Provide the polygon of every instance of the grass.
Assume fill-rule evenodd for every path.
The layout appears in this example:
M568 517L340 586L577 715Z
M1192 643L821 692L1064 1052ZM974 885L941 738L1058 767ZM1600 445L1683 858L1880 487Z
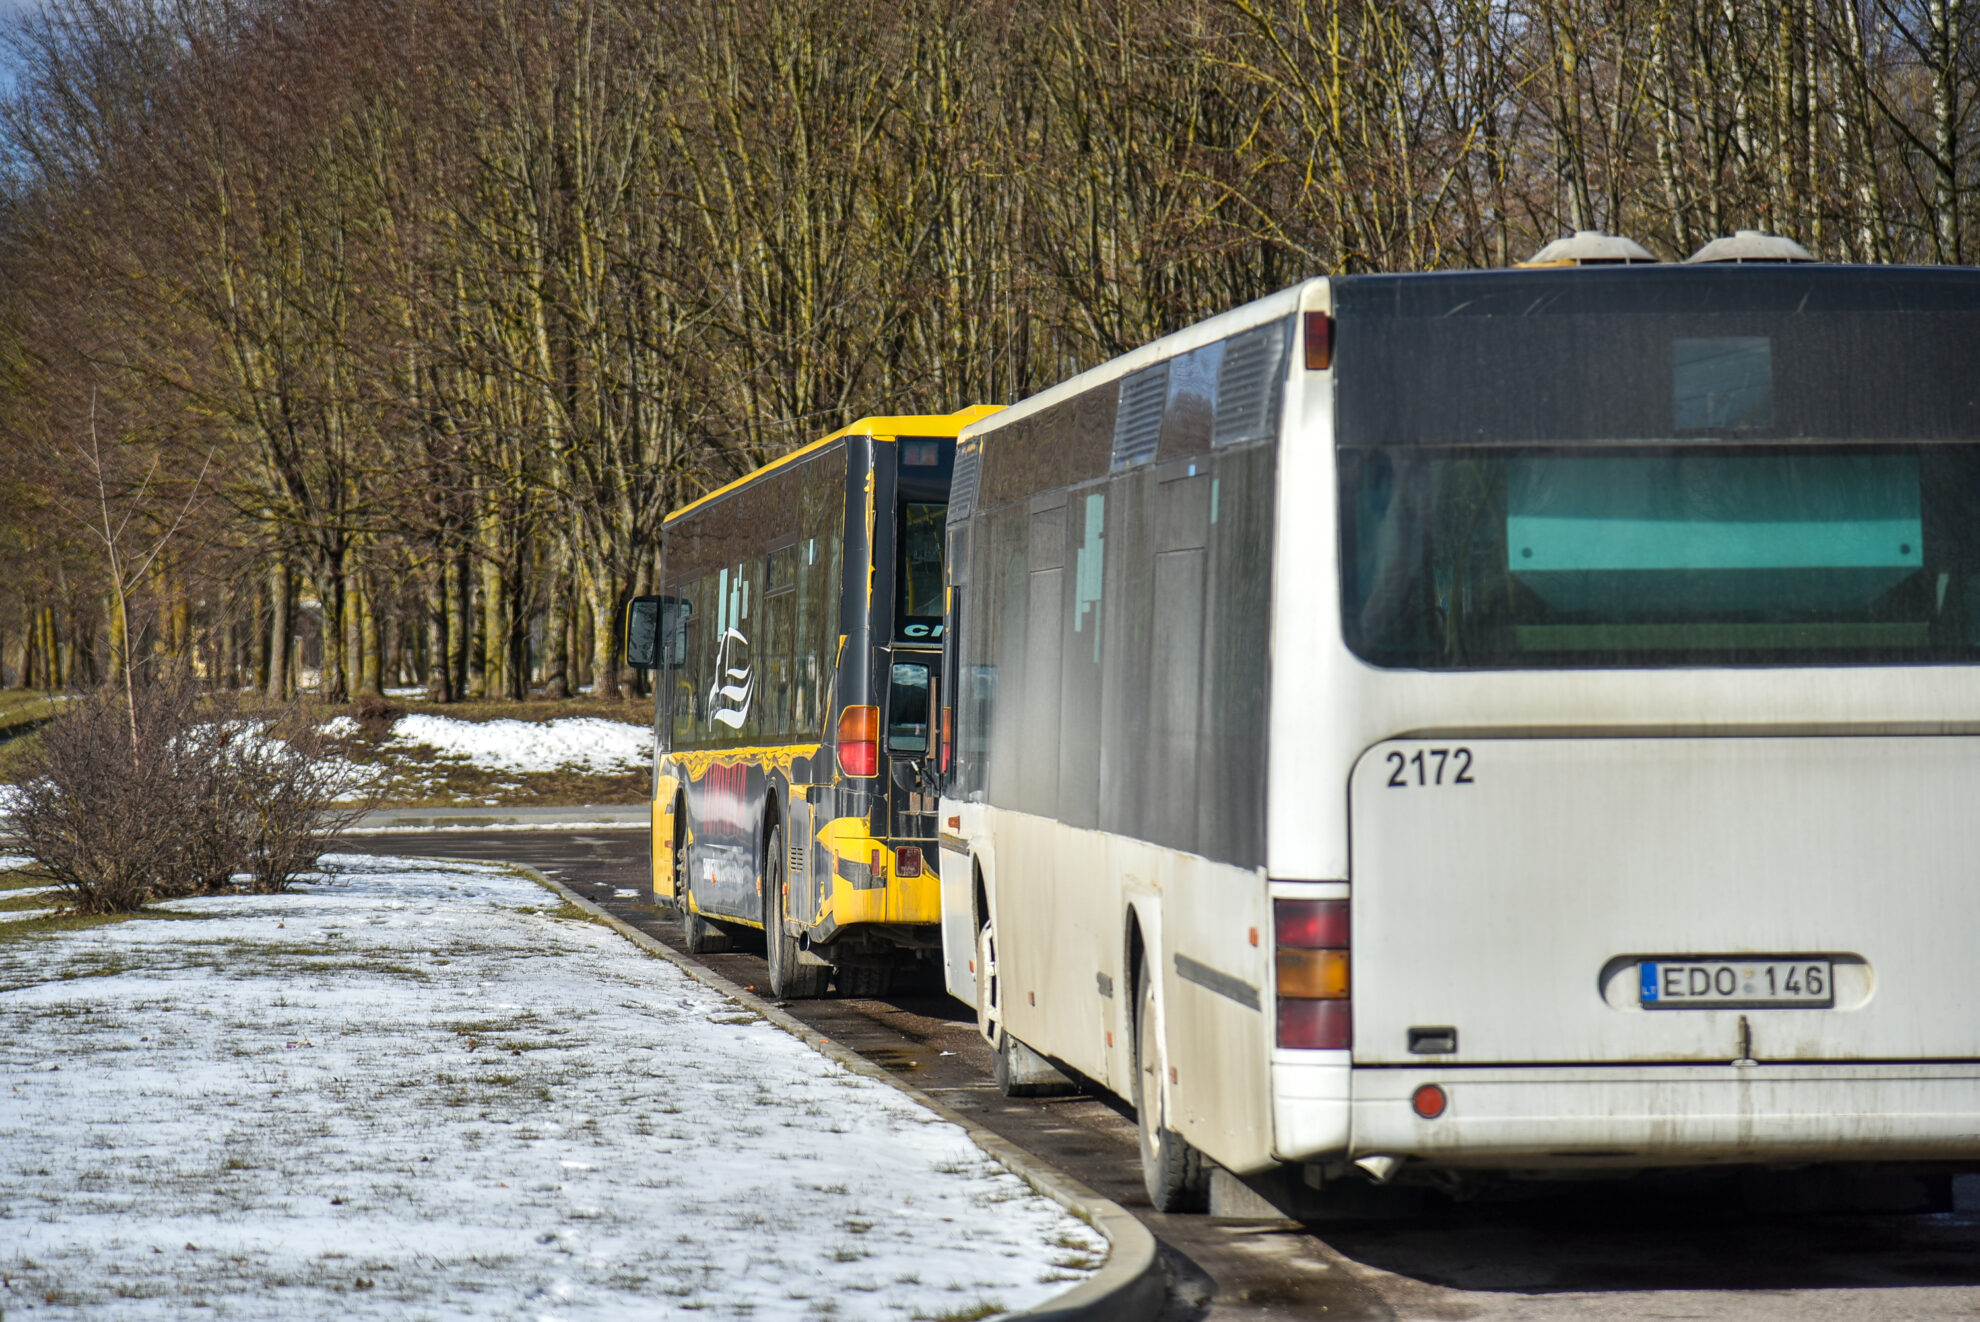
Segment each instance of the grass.
M130 920L139 914L88 915L84 914L60 914L48 917L0 923L0 947L56 934L85 930ZM159 918L184 916L180 915L147 914L142 916Z
M49 891L27 894L9 894L8 890L20 888L0 888L0 913L15 911L26 911L58 907L64 902L60 892Z
M979 1300L973 1303L935 1313L918 1313L914 1315L918 1322L976 1322L1005 1311L1002 1304L992 1300Z

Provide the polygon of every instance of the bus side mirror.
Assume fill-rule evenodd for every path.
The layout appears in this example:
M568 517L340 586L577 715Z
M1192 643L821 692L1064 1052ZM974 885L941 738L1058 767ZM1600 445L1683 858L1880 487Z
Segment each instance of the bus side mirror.
M686 663L687 625L692 612L691 603L681 598L655 595L633 598L625 608L622 653L625 663L633 669L647 671L664 668L679 669Z
M629 602L625 610L622 653L626 665L636 670L647 671L659 668L663 598L656 596L637 597Z
M668 668L678 670L685 666L687 659L687 626L692 613L692 603L682 598L662 597L660 625L662 661Z

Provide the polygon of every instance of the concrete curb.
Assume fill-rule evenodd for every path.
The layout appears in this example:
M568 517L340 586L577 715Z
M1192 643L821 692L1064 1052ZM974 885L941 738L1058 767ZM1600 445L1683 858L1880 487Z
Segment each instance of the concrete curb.
M700 983L741 1004L849 1070L887 1084L959 1127L981 1148L1041 1194L1053 1200L1103 1234L1111 1246L1106 1262L1087 1280L1046 1303L1005 1317L1030 1322L1110 1322L1117 1319L1154 1319L1166 1301L1167 1288L1154 1237L1142 1223L1123 1208L1041 1162L1019 1148L720 975L696 963L555 880L523 864L504 863L508 867L535 880L649 952L663 958Z
M464 807L404 809L381 809L363 814L349 831L355 835L405 831L468 830L580 827L592 829L647 829L650 825L650 805L512 807Z

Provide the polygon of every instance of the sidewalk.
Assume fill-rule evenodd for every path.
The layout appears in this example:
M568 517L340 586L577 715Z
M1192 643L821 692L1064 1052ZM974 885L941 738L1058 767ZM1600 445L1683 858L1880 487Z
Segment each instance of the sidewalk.
M650 823L650 806L642 805L475 807L381 809L365 814L352 830L366 834L400 831L543 829L647 829Z

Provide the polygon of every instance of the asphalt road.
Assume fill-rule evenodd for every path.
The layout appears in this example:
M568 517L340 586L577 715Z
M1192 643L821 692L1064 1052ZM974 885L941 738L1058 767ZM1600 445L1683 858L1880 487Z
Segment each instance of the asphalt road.
M1266 1322L1279 1319L1504 1318L1567 1319L1898 1319L1980 1316L1980 1181L1961 1180L1954 1213L1819 1216L1753 1213L1710 1186L1649 1191L1636 1184L1543 1185L1521 1202L1462 1206L1444 1203L1408 1220L1306 1228L1282 1222L1244 1222L1154 1213L1141 1190L1133 1120L1117 1102L1086 1097L1028 1100L1002 1098L990 1080L990 1057L967 1008L931 987L876 1000L832 999L788 1003L791 1013L1134 1212L1161 1241L1172 1278L1171 1302L1162 1322ZM644 901L648 851L641 831L398 834L356 837L349 847L376 853L509 860L549 873L678 950L683 943L679 922ZM766 969L759 951L698 957L729 979L767 993Z

